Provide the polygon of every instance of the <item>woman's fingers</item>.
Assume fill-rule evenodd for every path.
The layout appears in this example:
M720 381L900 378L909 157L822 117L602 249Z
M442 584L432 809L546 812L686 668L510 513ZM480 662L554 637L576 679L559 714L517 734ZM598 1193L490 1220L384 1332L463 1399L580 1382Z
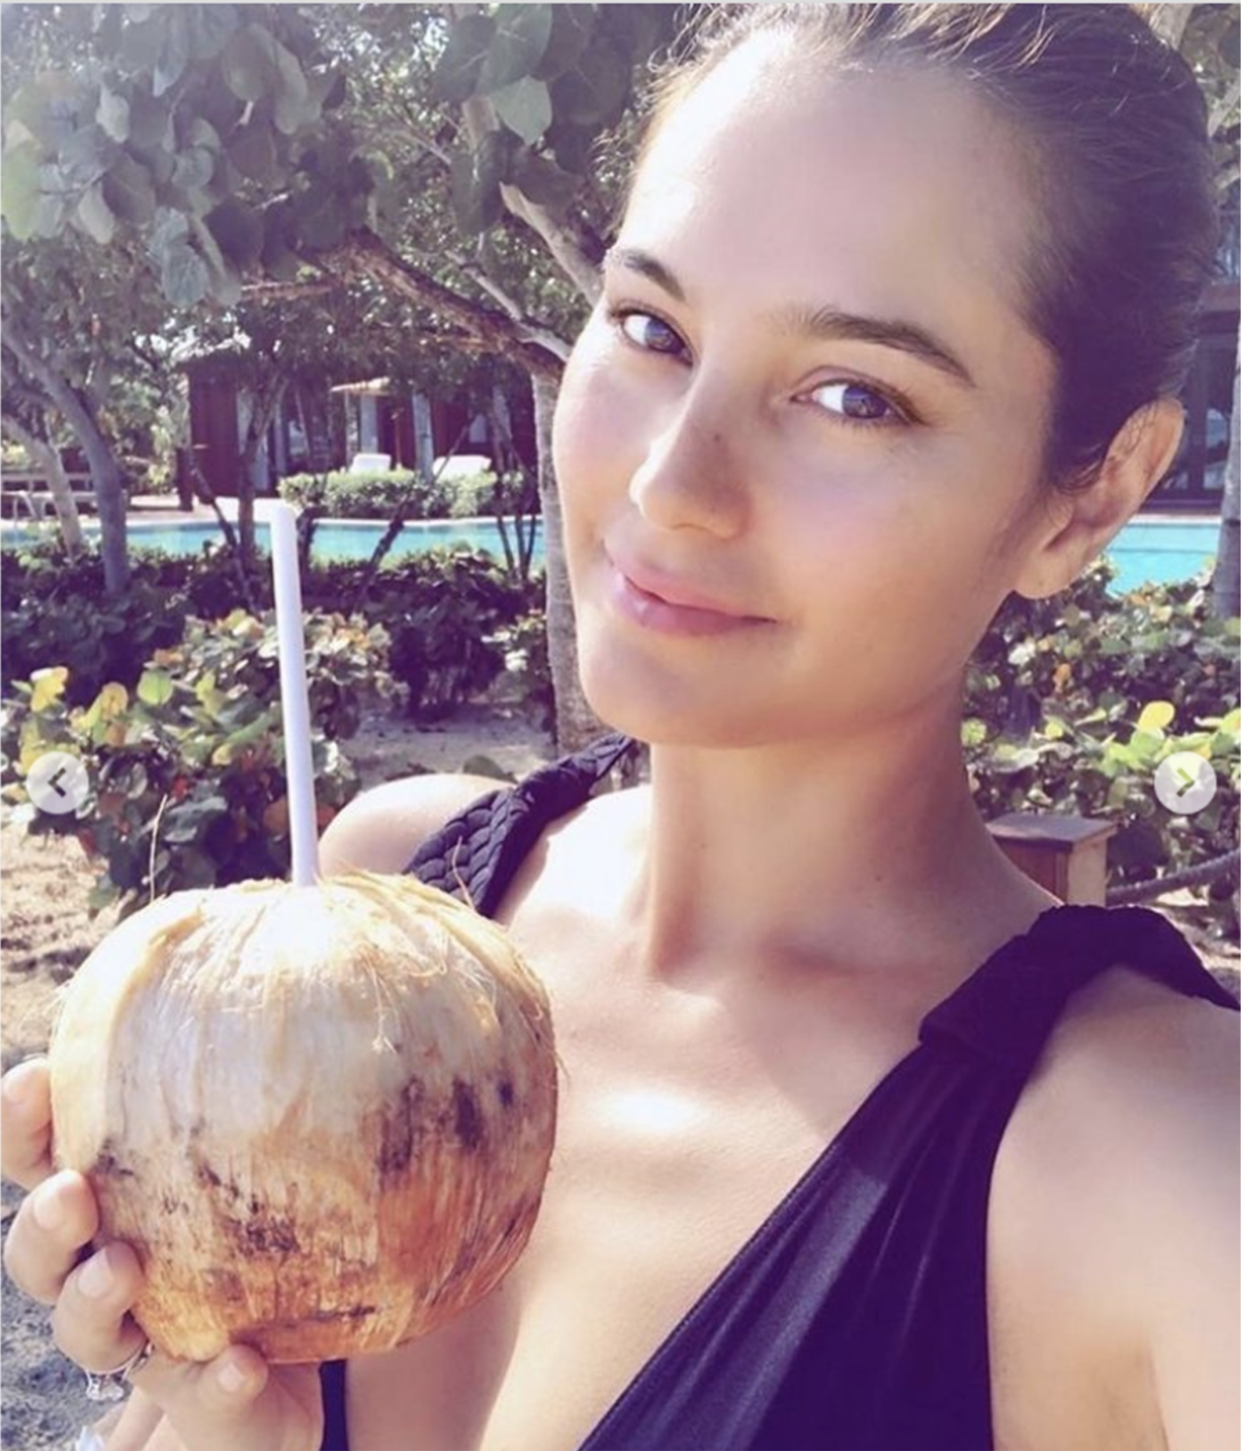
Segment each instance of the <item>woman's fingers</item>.
M260 1354L248 1347L236 1344L206 1364L174 1362L156 1354L133 1381L163 1409L187 1451L305 1451L317 1451L322 1439L321 1390L316 1365L269 1367Z
M48 1305L56 1302L83 1249L98 1231L98 1206L84 1176L66 1169L43 1181L26 1196L13 1221L4 1247L4 1265L11 1279L27 1294Z
M145 1343L146 1337L128 1314L142 1284L141 1270L132 1248L120 1243L112 1243L95 1252L69 1274L53 1310L52 1325L55 1342L64 1354L85 1369L103 1374L121 1366Z
M47 1058L36 1058L17 1065L0 1079L0 1174L29 1190L52 1174L51 1151L51 1104Z

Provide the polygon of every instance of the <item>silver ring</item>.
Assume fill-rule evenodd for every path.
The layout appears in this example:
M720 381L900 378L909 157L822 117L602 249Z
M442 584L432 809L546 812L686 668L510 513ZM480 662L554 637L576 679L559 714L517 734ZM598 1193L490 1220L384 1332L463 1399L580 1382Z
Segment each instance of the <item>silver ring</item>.
M110 1371L98 1373L88 1370L84 1372L86 1379L85 1396L87 1400L98 1403L110 1403L119 1401L126 1395L127 1385L133 1375L144 1367L154 1354L154 1347L150 1339L146 1339L123 1364Z

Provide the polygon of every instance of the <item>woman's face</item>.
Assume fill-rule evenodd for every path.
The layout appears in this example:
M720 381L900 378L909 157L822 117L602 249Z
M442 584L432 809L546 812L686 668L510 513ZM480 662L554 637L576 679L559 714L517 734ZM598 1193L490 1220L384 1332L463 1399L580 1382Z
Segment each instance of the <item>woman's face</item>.
M957 684L965 660L1015 580L1035 491L1041 438L1054 375L1052 355L1021 323L1014 288L1033 223L1019 165L991 118L961 85L929 74L818 80L780 38L765 37L734 52L676 110L655 139L605 270L604 294L575 345L558 401L553 441L586 696L603 720L650 741L742 746L866 730Z

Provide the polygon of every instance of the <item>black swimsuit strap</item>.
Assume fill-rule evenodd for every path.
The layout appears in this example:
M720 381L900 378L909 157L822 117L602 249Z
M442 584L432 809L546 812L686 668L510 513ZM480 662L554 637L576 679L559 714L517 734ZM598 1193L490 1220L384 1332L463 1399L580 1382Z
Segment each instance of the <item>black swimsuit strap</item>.
M1216 981L1182 933L1161 914L1148 908L1061 904L1044 911L1028 931L1010 940L944 1001L927 1014L920 1027L920 1041L962 1044L1002 1069L1025 1079L1070 995L1099 972L1114 964L1128 966L1189 996L1200 997L1237 1012L1238 1001Z
M485 795L451 819L421 846L405 869L426 883L469 900L482 915L492 915L514 874L548 823L584 804L593 789L637 744L631 737L612 731L571 755L538 768L515 785L502 787Z

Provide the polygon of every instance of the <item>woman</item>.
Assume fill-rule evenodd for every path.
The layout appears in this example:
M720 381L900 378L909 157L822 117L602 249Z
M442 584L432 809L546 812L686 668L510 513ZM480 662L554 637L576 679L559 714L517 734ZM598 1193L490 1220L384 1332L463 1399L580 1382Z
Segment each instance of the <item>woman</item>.
M18 1069L5 1080L5 1172L35 1189L9 1234L9 1273L50 1303L62 1349L95 1373L135 1357L135 1393L108 1450L311 1451L321 1443L367 1451L695 1447L1214 1448L1237 1444L1236 1170L1236 1006L1156 913L1062 907L1006 862L974 810L960 754L959 708L964 662L1009 591L1040 598L1065 588L1141 505L1178 448L1183 383L1217 236L1203 104L1191 73L1127 6L772 6L722 7L660 85L599 301L567 367L554 430L585 693L618 735L506 792L468 778L418 778L370 791L339 817L323 840L324 868L412 869L443 886L462 876L480 908L508 925L551 992L565 1076L553 1172L530 1248L501 1288L441 1332L389 1354L326 1369L328 1431L314 1367L269 1367L244 1346L200 1367L149 1356L127 1311L141 1277L133 1252L114 1244L74 1265L97 1224L85 1180L48 1171L45 1067ZM589 797L632 736L651 743L651 786Z

